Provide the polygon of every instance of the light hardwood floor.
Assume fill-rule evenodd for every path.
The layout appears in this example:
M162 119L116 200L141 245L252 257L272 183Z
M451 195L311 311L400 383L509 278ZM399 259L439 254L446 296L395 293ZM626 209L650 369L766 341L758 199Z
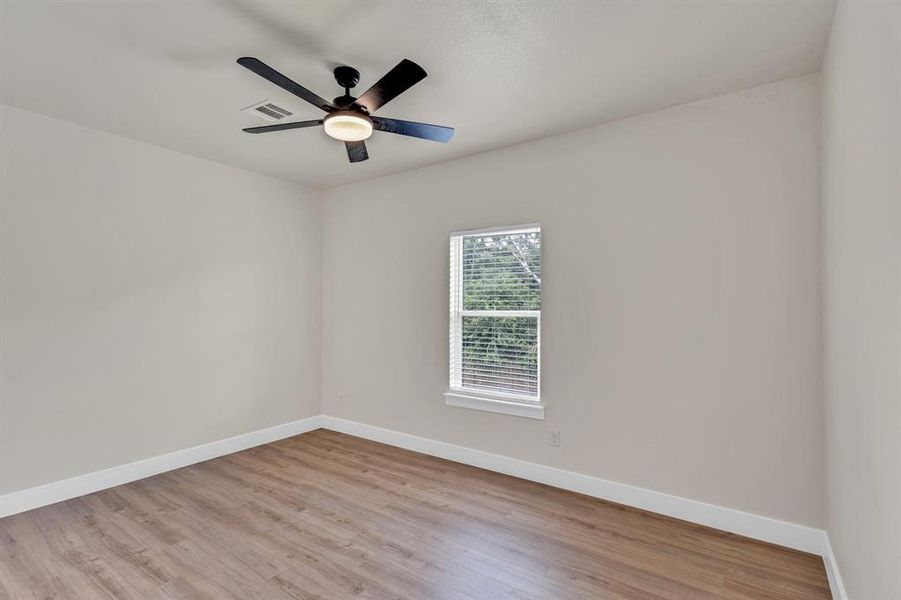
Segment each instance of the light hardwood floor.
M0 598L193 598L278 600L291 598L452 599L788 599L797 600L830 598L821 558L561 490L325 430L320 430L0 520Z

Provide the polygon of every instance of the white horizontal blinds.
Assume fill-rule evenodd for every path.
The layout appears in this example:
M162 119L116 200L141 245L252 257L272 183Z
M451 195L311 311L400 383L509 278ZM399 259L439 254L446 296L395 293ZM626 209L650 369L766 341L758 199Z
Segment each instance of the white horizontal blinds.
M451 388L515 396L529 400L539 400L540 304L541 276L540 257L541 235L537 226L507 230L454 235L451 246Z
M466 389L513 394L538 398L538 317L506 317L462 316L462 387Z

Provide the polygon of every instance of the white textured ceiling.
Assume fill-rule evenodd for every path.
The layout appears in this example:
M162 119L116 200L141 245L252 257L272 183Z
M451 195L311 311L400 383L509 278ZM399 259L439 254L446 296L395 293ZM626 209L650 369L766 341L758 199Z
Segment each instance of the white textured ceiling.
M631 115L819 70L834 8L832 1L776 1L490 2L269 2L207 1L82 2L77 0L12 2L4 0L0 14L0 76L5 103L223 163L319 187L330 187L401 171ZM447 145L377 132L368 142L370 161L349 165L343 146L316 128L250 136L241 127L266 124L238 110L267 97L298 110L299 119L319 118L322 113L236 64L234 59L247 55L258 57L325 98L341 95L330 68L347 63L362 71L359 94L403 57L416 61L430 76L378 111L378 115L456 126L456 138Z

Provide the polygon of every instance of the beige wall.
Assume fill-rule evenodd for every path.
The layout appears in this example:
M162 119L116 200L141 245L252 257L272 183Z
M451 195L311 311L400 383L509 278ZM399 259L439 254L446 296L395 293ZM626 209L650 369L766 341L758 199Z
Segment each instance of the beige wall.
M320 413L320 336L322 340L322 412L799 523L823 526L823 491L817 154L819 78L812 75L327 192L320 210L318 192L12 108L2 108L0 359L0 492L13 491ZM447 382L447 233L458 228L539 221L544 231L543 393L549 416L544 422L447 407L441 397ZM546 431L561 430L561 448L547 446ZM323 331L319 334L321 276Z
M820 282L818 170L819 77L807 76L326 192L323 207L323 410L328 414L817 527L824 525L823 419L821 395ZM447 235L454 229L540 221L543 231L542 393L549 409L546 422L445 406L441 395L448 383ZM548 447L546 430L561 430L562 446Z
M1 107L2 177L0 188L0 491L8 492L212 441L319 413L320 208L313 193L298 186L8 107Z
M828 487L828 531L849 597L855 600L896 600L901 597L901 4L894 2L846 2L837 9L824 70L824 301Z

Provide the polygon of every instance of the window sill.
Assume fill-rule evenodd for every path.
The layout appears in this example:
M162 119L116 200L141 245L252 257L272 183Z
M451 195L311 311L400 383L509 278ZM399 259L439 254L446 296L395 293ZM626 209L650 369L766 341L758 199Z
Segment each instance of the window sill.
M447 405L490 412L543 420L545 419L545 407L541 402L519 401L475 394L463 391L451 391L443 394Z

